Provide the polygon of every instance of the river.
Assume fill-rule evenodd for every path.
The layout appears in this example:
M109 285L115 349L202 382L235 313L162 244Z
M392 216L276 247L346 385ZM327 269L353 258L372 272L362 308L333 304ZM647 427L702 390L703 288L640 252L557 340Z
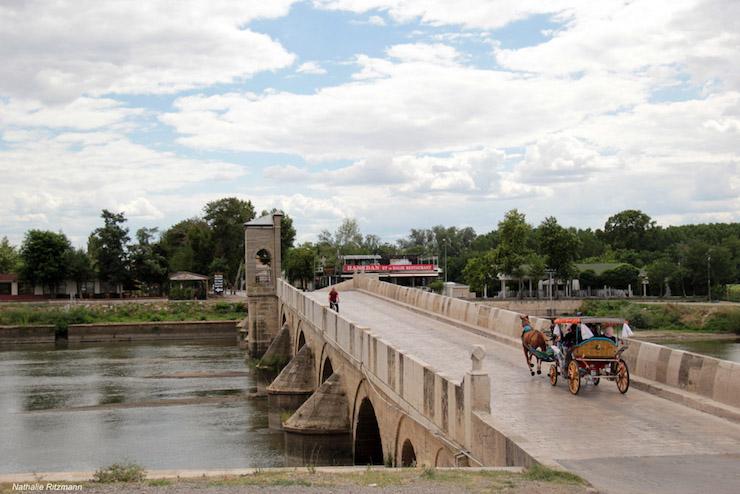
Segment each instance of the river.
M688 351L717 358L736 362L740 362L740 338L736 339L717 339L699 340L695 341L675 339L676 340L667 339L656 343L681 350Z
M245 364L243 352L231 342L200 342L124 343L61 347L47 346L20 347L0 349L0 473L94 470L120 461L133 461L148 469L196 469L282 466L283 461L283 434L267 429L267 400L247 397L257 382Z

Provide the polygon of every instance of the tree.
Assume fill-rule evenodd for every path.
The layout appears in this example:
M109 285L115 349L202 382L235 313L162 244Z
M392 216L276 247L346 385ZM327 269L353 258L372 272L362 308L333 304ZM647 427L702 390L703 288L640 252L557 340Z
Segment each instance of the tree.
M289 280L293 281L297 280L301 282L301 288L305 289L308 281L313 279L315 266L316 256L312 246L309 244L296 248L290 249L286 254L283 264L284 269Z
M88 252L93 260L98 275L101 280L117 285L125 283L129 278L127 250L126 246L130 239L127 228L122 226L127 222L123 212L114 213L104 209L101 215L104 222L104 226L95 230L90 236L88 242Z
M653 262L645 267L648 279L652 287L654 286L661 297L664 295L664 290L665 286L676 278L678 269L678 266L669 259L664 257Z
M213 252L213 257L221 257L225 259L227 267L224 273L227 279L231 280L236 276L239 265L244 261L244 223L252 220L255 216L255 211L251 201L244 201L234 197L229 197L207 203L204 208L204 218L212 232ZM206 268L211 264L207 262Z
M131 273L134 280L138 282L139 286L145 293L150 294L153 292L157 294L161 294L161 287L167 279L168 269L167 259L163 247L157 242L153 242L154 237L158 232L158 228L141 228L136 232L137 244L130 247L129 254Z
M211 229L205 221L199 218L191 218L175 224L163 233L160 244L166 256L170 271L189 271L202 274L211 274L210 270L214 259L214 250Z
M352 218L345 218L337 229L334 235L334 241L341 254L350 254L357 253L362 250L364 239L359 227L357 220Z
M528 239L531 234L531 227L526 221L525 215L514 209L507 212L503 220L498 224L499 240L499 244L493 252L495 262L499 272L507 276L512 276L521 278L522 272L522 266L525 262L530 251L527 246Z
M67 278L75 282L76 286L76 292L79 298L81 294L81 284L95 279L95 271L92 260L84 250L79 249L69 249L65 255L65 263L67 267Z
M582 272L577 275L581 285L581 289L586 288L597 288L600 286L601 280L597 274L592 269L588 269Z
M497 276L497 271L493 251L489 252L479 256L468 259L462 271L463 278L475 292L487 292L487 287L491 285Z
M545 277L546 271L546 262L544 257L535 253L529 254L527 265L527 275L533 283L537 284L537 282ZM539 298L539 291L538 296Z
M554 217L547 217L540 225L537 229L536 234L540 248L540 253L544 255L547 266L551 269L555 270L555 275L559 278L565 280L570 278L575 275L574 270L574 265L579 247L579 241L575 234L559 225L557 221Z
M0 273L16 273L20 268L20 256L16 248L8 241L7 237L3 237L0 243Z
M627 289L630 284L634 288L636 287L639 276L639 270L634 266L627 264L622 264L614 268L606 271L599 277L606 285L614 288Z
M51 292L55 292L58 285L65 280L67 273L66 256L72 245L64 234L49 231L29 230L26 234L20 250L20 255L23 265L21 274L22 278L35 284L41 284L49 287Z
M655 222L646 214L638 210L624 210L608 218L605 224L603 235L605 239L610 245L616 249L631 249L637 251L648 248L647 242L649 234L655 227Z

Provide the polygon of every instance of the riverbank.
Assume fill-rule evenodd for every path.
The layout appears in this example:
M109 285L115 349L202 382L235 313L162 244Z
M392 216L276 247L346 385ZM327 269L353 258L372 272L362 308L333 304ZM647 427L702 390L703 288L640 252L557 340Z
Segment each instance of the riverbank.
M736 340L739 334L724 332L720 333L716 332L693 331L671 330L659 330L641 330L635 333L631 338L656 343L660 343L664 341L684 341L688 342L693 341L715 341Z
M90 481L94 472L75 472L19 476L0 475L0 493L12 493L13 482L31 484L81 486L81 490L87 493L135 492L142 493L196 492L200 494L256 492L265 493L309 493L328 492L379 493L415 493L448 494L498 492L518 494L563 494L570 493L581 494L597 492L584 481L573 474L538 467L525 471L518 467L467 469L441 468L406 468L388 469L381 467L310 467L302 468L246 469L226 471L152 471L147 473L145 481L104 483Z
M704 304L644 303L621 300L605 301L588 300L582 303L580 310L584 315L602 317L621 317L629 321L631 326L639 330L653 330L710 333L733 333L740 334L740 308L735 304Z
M239 320L217 320L211 321L142 322L126 323L73 324L63 328L53 325L25 326L0 326L0 345L48 344L63 340L69 343L124 342L147 341L161 341L214 340L237 339L236 325Z
M246 316L247 310L245 302L174 301L160 301L149 303L126 302L105 303L97 302L91 303L78 301L64 305L36 304L0 304L0 325L17 326L28 326L51 325L61 328L74 324L117 323L193 321L241 320Z

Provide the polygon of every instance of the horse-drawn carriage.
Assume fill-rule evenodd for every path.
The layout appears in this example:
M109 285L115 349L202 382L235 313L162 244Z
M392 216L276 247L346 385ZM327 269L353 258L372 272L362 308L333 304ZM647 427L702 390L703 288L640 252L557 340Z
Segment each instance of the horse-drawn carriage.
M629 370L621 355L627 349L627 345L622 339L618 339L614 333L614 327L621 328L623 337L628 336L631 332L624 319L615 318L579 317L565 317L554 320L552 352L554 361L549 370L550 383L555 387L559 375L565 376L571 393L575 395L580 391L582 382L588 382L597 387L601 379L614 380L619 391L623 394L627 392L630 383Z

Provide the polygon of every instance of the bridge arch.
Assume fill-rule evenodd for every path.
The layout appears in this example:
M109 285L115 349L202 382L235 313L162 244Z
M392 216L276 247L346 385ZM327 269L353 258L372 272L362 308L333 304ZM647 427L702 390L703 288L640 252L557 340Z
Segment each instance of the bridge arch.
M403 444L401 450L401 461L400 463L401 467L415 467L417 464L416 453L413 445L410 439L406 439Z
M334 371L331 359L325 352L327 346L325 343L323 351L324 355L321 366L320 373L320 378L319 385L323 384L334 372Z
M382 442L378 423L374 408L369 397L365 396L360 403L356 416L354 427L354 442L353 449L354 463L357 465L384 465Z
M436 454L435 459L435 467L450 467L457 466L452 456L449 451L444 448L439 448Z
M307 341L302 327L300 321L296 331L296 338L294 346L294 355L298 353L301 348L306 345Z

